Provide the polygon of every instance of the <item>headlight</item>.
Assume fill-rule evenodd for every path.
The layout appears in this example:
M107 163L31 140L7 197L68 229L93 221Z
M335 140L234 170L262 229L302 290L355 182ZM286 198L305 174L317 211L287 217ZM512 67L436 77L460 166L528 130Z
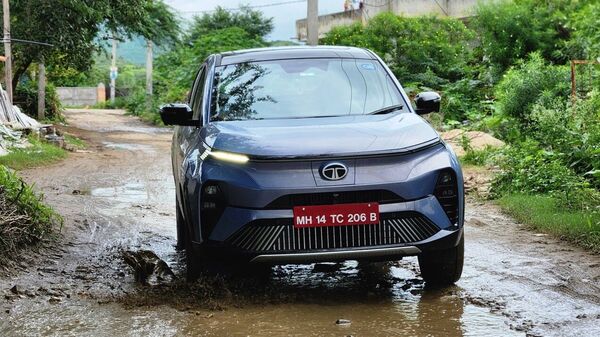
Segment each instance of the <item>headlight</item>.
M218 151L213 151L207 150L208 154L216 159L230 162L243 164L244 163L248 162L249 160L248 156L240 154L226 152Z

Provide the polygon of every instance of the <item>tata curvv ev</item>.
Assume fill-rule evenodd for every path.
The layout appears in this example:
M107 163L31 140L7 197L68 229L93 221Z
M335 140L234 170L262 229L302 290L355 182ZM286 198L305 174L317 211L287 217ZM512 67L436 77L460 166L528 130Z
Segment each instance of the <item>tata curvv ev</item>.
M186 250L189 277L195 278L207 262L226 261L278 264L349 260L393 260L408 256L418 256L422 276L429 284L451 284L461 277L463 262L463 236L464 194L462 173L456 156L421 115L440 110L440 96L432 91L416 95L414 109L399 82L379 57L369 50L345 47L296 47L244 50L211 55L202 64L191 89L189 104L169 104L160 109L164 124L176 125L172 148L172 162L177 193L176 202L178 245Z

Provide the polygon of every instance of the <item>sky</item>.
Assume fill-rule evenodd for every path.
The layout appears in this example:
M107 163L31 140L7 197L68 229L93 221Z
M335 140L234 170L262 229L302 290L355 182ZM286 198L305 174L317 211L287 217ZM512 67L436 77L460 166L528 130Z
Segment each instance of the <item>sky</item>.
M272 33L266 38L269 40L289 40L296 36L295 29L295 20L306 17L307 7L306 2L296 2L274 6L259 8L255 9L260 10L268 17L273 17L274 29ZM220 6L224 8L238 8L240 4L246 4L252 6L294 1L292 0L257 0L253 1L233 0L165 0L165 2L179 12L183 18L191 18L194 14L193 12L213 10L216 6ZM344 5L344 0L319 0L319 13L320 15L343 11Z

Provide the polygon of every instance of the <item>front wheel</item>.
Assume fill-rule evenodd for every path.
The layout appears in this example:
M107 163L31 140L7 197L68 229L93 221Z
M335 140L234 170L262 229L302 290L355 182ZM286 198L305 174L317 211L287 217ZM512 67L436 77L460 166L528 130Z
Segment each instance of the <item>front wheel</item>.
M421 274L426 284L431 285L445 286L453 284L460 279L462 273L464 257L464 235L460 240L458 246L447 249L423 253L418 258Z

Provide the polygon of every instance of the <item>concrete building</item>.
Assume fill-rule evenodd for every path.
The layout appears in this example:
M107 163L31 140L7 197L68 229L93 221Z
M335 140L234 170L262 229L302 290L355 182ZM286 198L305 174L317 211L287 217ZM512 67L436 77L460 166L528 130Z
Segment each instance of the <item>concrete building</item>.
M465 18L471 16L474 8L479 1L485 2L494 0L364 0L361 8L351 10L342 12L319 16L319 37L323 37L328 32L335 26L351 24L355 22L359 22L366 23L369 19L382 12L389 11L401 15L408 16L435 15L459 18ZM296 30L297 38L301 41L306 41L306 19L296 20Z

